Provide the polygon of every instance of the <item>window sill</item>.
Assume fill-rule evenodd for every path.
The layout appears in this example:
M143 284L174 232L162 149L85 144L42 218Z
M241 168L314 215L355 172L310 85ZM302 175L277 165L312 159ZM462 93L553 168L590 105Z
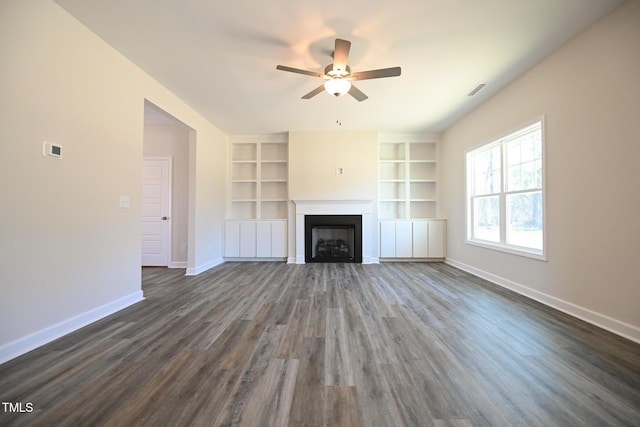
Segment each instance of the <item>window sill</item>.
M519 256L521 256L541 261L547 261L547 258L545 252L532 249L529 250L525 248L489 242L488 241L470 240L466 239L465 243L470 245L484 248L507 253Z

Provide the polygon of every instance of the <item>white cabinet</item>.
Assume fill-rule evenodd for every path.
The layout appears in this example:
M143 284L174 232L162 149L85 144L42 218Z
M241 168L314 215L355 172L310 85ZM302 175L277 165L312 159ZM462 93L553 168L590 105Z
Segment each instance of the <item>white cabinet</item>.
M267 221L261 221L256 224L256 233L257 249L256 253L257 257L271 257L271 246L272 242L271 235L271 223Z
M240 257L256 257L256 221L240 221Z
M430 220L380 221L380 258L444 258L446 254L445 248L446 232L446 220L434 219Z
M256 257L256 221L227 221L225 224L225 245L224 252L226 257Z
M396 223L396 234L395 238L396 242L396 257L403 258L409 258L413 256L412 235L412 221L400 221Z
M224 231L225 229L224 238L225 245L224 248L224 253L226 257L240 257L240 221L229 221L225 222Z
M442 220L436 220L432 221L428 221L428 257L435 258L444 258L446 255L446 221Z
M416 221L412 223L413 253L413 257L420 258L425 258L429 257L428 238L429 235L428 230L429 223L425 221Z
M385 258L391 258L396 256L396 222L392 221L381 221L380 224L380 257Z
M413 253L412 242L412 221L380 221L380 256L383 258L411 258Z
M283 258L287 256L287 221L257 221L257 251L256 255L260 258Z
M263 221L255 220L242 220L238 221L225 221L225 257L230 258L285 258L287 255L287 220L281 220Z

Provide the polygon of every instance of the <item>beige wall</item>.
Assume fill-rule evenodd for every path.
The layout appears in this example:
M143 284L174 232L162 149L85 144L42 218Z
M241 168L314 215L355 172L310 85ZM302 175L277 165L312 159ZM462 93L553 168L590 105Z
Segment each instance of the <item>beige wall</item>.
M570 312L640 340L640 290L637 267L640 256L640 181L636 173L640 151L640 2L630 1L577 37L445 132L441 143L442 177L440 193L448 222L448 256L450 262L459 265ZM546 160L547 262L540 261L472 246L465 244L465 151L523 125L541 115L545 117Z
M377 218L378 178L378 131L289 131L289 200L371 200L374 208L374 219ZM289 213L289 256L291 260L296 255L295 238L295 208L290 204ZM373 248L365 252L377 257L378 238L377 233L377 223L375 219L369 230L363 230L367 235L366 240L371 242ZM344 170L342 175L336 175L336 168Z
M377 200L377 188L378 136L376 131L290 131L289 136L289 188L290 199L359 200ZM336 175L336 168L343 168L344 175Z
M194 196L190 198L189 265L196 270L213 264L222 257L222 219L224 215L226 160L226 136L70 16L51 0L5 0L0 5L0 55L3 59L0 78L0 201L0 360L48 340L121 303L134 300L140 297L140 211L144 100L148 99L192 128L196 134L191 138L189 190ZM41 155L44 140L62 144L64 158L56 160ZM120 196L130 196L131 208L119 208Z

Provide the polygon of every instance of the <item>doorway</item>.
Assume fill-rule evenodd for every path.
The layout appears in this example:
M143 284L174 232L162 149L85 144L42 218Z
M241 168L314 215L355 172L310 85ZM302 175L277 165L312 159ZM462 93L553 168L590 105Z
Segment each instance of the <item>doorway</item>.
M169 193L169 207L159 215L159 207L151 212L151 206L144 206L142 245L142 265L153 265L174 268L187 268L190 257L189 248L190 236L189 232L190 210L191 161L190 157L193 129L148 101L145 101L144 118L143 158L151 160L166 159L170 160ZM158 235L163 227L168 231L166 246L157 241L151 241L151 233ZM154 255L155 259L150 259L150 252L160 252L161 248L166 248L167 256L161 260L159 255ZM152 226L147 219L150 212L165 224L157 223ZM142 165L145 170L144 174L149 173L148 166ZM142 192L144 193L151 190L151 186ZM159 187L153 187L157 193ZM146 200L148 194L143 194ZM143 179L148 180L148 176Z

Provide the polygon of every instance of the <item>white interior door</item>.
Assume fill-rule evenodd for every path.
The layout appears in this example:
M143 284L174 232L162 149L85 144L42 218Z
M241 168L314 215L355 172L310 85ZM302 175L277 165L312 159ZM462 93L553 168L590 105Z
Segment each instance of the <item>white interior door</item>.
M168 266L170 249L170 211L171 158L144 158L143 163L142 221L142 266Z

